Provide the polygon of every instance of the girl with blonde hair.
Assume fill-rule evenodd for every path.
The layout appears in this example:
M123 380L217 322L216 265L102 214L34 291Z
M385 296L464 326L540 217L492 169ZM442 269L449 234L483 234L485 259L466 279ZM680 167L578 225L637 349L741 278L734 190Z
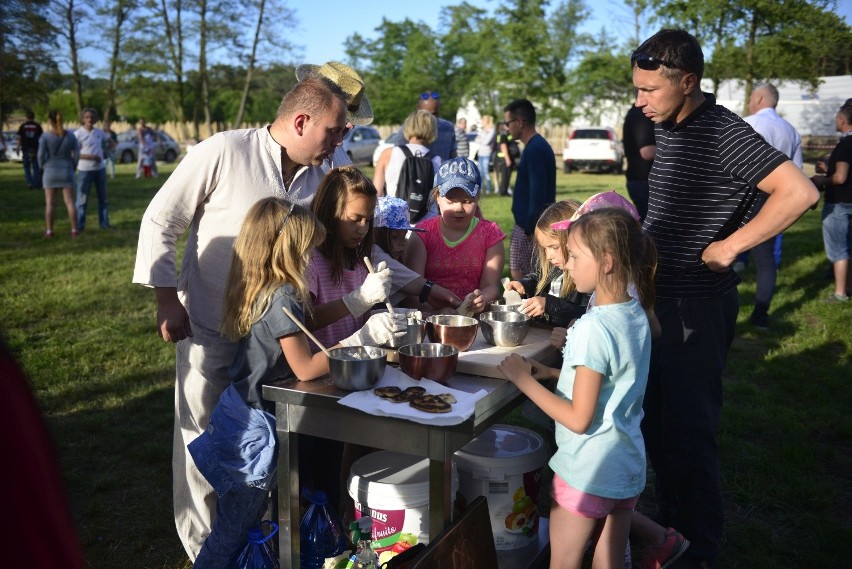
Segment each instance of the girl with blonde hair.
M519 280L509 282L505 290L513 290L526 297L522 302L519 311L532 317L541 319L553 326L566 327L574 320L585 313L590 295L578 292L571 278L565 271L567 256L565 249L564 232L555 230L551 225L560 221L571 218L582 204L576 200L563 200L548 207L539 218L536 224L534 235L536 242L536 266L532 272Z
M248 212L235 242L225 295L221 332L238 346L228 372L231 384L222 394L211 415L210 424L204 432L187 446L197 467L217 493L216 515L211 529L193 565L197 569L235 566L237 556L246 545L248 530L259 524L268 507L269 490L276 475L276 452L289 452L285 449L276 449L275 416L265 410L261 387L273 381L293 378L308 381L329 373L328 359L324 353L312 353L305 334L284 309L303 323L310 308L310 294L305 274L312 248L322 242L326 234L323 224L306 208L274 196L257 202ZM391 317L386 312L370 319L364 329L336 344L346 346L386 343L393 328Z

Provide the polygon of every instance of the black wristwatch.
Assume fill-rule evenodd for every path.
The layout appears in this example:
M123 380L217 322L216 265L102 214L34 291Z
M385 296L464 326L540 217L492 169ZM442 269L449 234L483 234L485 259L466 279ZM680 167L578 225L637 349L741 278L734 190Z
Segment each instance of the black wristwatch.
M426 303L430 292L435 283L427 279L424 284L420 292L419 297L419 301L422 303Z

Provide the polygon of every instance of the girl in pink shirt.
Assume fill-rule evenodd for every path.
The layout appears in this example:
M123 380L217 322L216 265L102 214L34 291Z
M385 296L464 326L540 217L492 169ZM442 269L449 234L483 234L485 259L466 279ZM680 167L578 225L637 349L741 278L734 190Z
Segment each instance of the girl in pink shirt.
M502 290L500 283L504 265L505 251L503 241L506 236L496 223L478 217L479 209L478 203L481 187L481 178L476 164L469 159L458 157L442 163L435 177L435 197L440 212L439 216L418 223L416 227L425 231L411 235L406 252L406 265L426 278L448 288L460 298L470 297L470 309L474 312L482 312L487 303L500 297Z

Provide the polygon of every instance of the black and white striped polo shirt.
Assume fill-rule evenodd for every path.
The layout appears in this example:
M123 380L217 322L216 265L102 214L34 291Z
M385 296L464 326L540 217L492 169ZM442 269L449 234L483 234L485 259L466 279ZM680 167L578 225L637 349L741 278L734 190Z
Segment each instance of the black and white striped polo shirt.
M710 242L723 239L747 223L756 213L757 184L788 158L769 144L737 115L717 104L712 94L705 93L705 102L688 117L679 123L661 123L655 127L656 154L649 178L649 208L643 227L657 244L659 258L656 280L656 295L662 298L706 298L724 294L736 287L740 280L733 271L719 273L711 271L701 260L701 253Z

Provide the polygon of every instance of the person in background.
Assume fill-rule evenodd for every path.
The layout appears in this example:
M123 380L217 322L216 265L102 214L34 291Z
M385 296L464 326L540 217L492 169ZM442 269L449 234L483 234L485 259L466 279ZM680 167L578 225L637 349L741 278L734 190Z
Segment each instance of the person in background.
M829 303L843 303L848 302L852 280L852 267L849 262L850 248L852 241L852 176L849 169L852 164L852 106L843 105L835 117L835 126L841 137L827 161L817 162L817 173L811 180L825 195L822 217L822 230L826 255L832 264L834 280L834 292L824 300Z
M92 184L96 188L98 203L98 221L101 229L111 229L108 214L106 167L104 151L109 139L105 133L94 126L98 119L97 111L92 108L87 108L82 111L81 119L82 125L74 133L81 149L77 166L78 171L76 205L78 218L77 228L81 233L85 228L89 194Z
M420 94L416 106L416 110L425 110L434 115L437 121L436 139L428 146L432 154L440 157L441 161L445 161L452 157L457 155L457 147L454 123L439 117L440 107L440 94L433 90L426 90ZM391 141L396 146L407 143L401 127Z
M816 202L819 194L802 172L781 152L769 145L740 117L716 103L713 95L699 90L705 61L698 41L685 30L663 29L641 44L631 55L633 82L638 92L635 104L655 123L656 154L649 178L649 208L643 227L658 249L655 309L663 334L653 345L642 427L648 454L654 471L659 522L666 527L676 527L691 543L683 566L713 569L721 547L724 519L717 439L722 403L722 375L735 330L738 308L737 275L730 269L737 255L785 230ZM754 214L758 191L770 194L760 211Z
M501 121L498 125L495 139L493 155L494 167L494 173L496 180L496 188L500 196L507 196L511 194L510 186L512 174L515 168L517 160L520 154L517 142L508 131L506 124Z
M137 153L137 163L136 178L147 177L158 177L156 158L150 164L150 176L145 176L146 148L152 144L156 146L156 133L147 124L144 118L140 118L137 122L136 129Z
M491 162L495 137L496 133L492 115L483 115L481 121L481 126L478 132L475 140L478 148L476 157L480 173L483 180L483 187L485 195L495 191L491 176Z
M467 136L467 122L466 118L462 117L457 120L455 128L455 135L457 148L456 155L458 156L467 158L469 155L469 142Z
M556 168L555 157L552 147L536 130L536 111L531 102L525 99L519 99L504 107L505 124L511 137L524 143L524 149L519 162L512 198L512 212L514 220L510 244L510 272L512 280L518 280L530 272L535 243L533 235L536 222L547 206L555 202L556 186Z
M32 110L27 110L25 115L27 120L19 126L17 137L17 145L21 152L23 168L27 185L30 189L39 189L42 187L37 155L39 147L39 142L43 132L41 125L34 120L35 116Z
M623 127L623 139L624 153L627 161L626 178L626 189L640 216L640 220L644 220L647 213L648 203L648 177L653 161L656 149L654 134L654 124L649 118L645 116L640 108L632 106L626 115Z
M430 153L429 145L434 141L437 134L437 121L435 116L424 110L416 110L405 119L402 129L407 142L405 145L413 155L419 154L423 156L430 155L436 172L441 162L441 157ZM402 149L398 146L392 146L383 151L376 165L373 181L379 195L397 196L397 190L400 174L406 157Z
M751 114L743 119L771 145L786 155L800 170L803 166L801 137L793 125L779 116L775 110L779 97L777 89L772 84L759 84L754 88L748 102L748 109ZM754 256L756 271L756 287L754 308L750 316L751 324L759 328L768 328L769 322L768 312L774 293L778 267L780 263L782 234L779 234L758 245L751 250ZM739 273L743 270L738 264L748 260L748 252L739 255L733 269ZM758 199L761 206L768 195L760 192Z
M74 173L79 159L80 149L75 135L64 128L64 122L61 112L57 110L51 110L48 115L49 125L49 130L42 135L39 146L38 155L38 163L42 171L45 197L45 221L46 225L45 238L53 238L53 216L57 190L61 190L68 215L71 229L71 237L75 239L78 235L77 215L74 197Z
M117 134L111 129L111 121L105 120L103 123L103 132L108 136L108 142L104 150L106 158L107 169L110 179L114 179L115 175L115 166L116 156L115 149L118 143Z
M407 236L409 231L421 232L422 230L410 224L409 209L405 200L390 196L379 196L374 215L375 242L377 246L383 250L392 258L401 263L404 263L407 244Z

